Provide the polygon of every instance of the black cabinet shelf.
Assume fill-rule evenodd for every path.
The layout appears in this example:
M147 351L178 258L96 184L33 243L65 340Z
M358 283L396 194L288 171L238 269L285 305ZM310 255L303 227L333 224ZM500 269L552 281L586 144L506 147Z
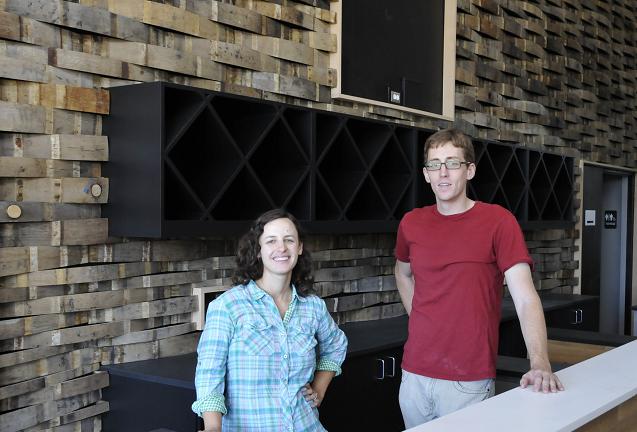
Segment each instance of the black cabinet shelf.
M406 211L435 201L422 176L422 145L431 131L335 113L265 101L161 82L111 88L111 114L104 121L104 133L109 136L110 159L103 169L111 184L109 201L102 213L109 218L110 234L116 236L166 238L236 234L245 230L249 222L268 208L283 207L294 213L308 232L323 233L392 232ZM468 185L471 198L500 204L512 211L523 224L528 221L543 224L572 223L573 159L495 143L475 141L479 175Z

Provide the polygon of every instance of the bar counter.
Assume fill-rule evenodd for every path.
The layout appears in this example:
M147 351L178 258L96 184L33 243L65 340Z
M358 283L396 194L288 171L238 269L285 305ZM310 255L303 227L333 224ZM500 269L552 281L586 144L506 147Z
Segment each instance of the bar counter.
M610 410L627 401L632 407L630 413L622 415L634 418L635 399L631 400L637 393L637 341L634 341L582 362L561 370L556 373L566 388L563 392L548 394L536 393L529 389L515 388L485 401L419 426L407 430L411 432L443 431L448 432L472 430L493 432L498 431L532 432L541 431L571 431L585 425Z

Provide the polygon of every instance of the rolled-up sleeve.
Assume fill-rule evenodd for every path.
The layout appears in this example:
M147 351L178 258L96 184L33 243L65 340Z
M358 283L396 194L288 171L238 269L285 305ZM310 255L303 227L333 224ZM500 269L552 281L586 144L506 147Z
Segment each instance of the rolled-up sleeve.
M330 315L323 300L319 299L320 306L319 317L319 325L317 333L317 339L319 347L319 353L317 366L317 370L321 370L334 371L338 376L341 372L341 366L345 358L347 349L347 339L344 332L338 326Z
M226 415L227 411L225 404L224 391L227 358L229 347L234 331L234 326L225 304L221 299L217 299L209 304L206 316L206 324L197 348L198 356L195 378L197 400L192 405L192 411L201 416L203 412L216 411Z

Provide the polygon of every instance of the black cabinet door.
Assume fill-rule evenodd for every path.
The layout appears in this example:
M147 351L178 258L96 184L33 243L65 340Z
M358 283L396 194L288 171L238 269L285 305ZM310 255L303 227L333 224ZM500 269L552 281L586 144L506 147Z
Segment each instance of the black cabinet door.
M581 302L571 306L551 311L545 313L547 327L593 331L599 331L599 304L598 300L590 300L592 301Z
M401 378L400 364L402 359L402 347L362 356L347 358L342 367L342 375L335 378L329 388L327 396L319 410L321 423L329 432L350 431L357 430L390 432L404 430L404 426L398 400L398 395Z

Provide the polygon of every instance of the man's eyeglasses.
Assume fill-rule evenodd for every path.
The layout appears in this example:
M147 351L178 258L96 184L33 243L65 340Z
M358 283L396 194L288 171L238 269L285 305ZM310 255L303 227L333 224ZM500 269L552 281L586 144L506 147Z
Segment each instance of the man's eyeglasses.
M442 165L444 164L448 170L452 170L459 169L463 164L468 166L472 162L461 161L457 159L448 159L444 162L437 160L431 160L426 162L424 166L427 171L433 171L440 170Z

